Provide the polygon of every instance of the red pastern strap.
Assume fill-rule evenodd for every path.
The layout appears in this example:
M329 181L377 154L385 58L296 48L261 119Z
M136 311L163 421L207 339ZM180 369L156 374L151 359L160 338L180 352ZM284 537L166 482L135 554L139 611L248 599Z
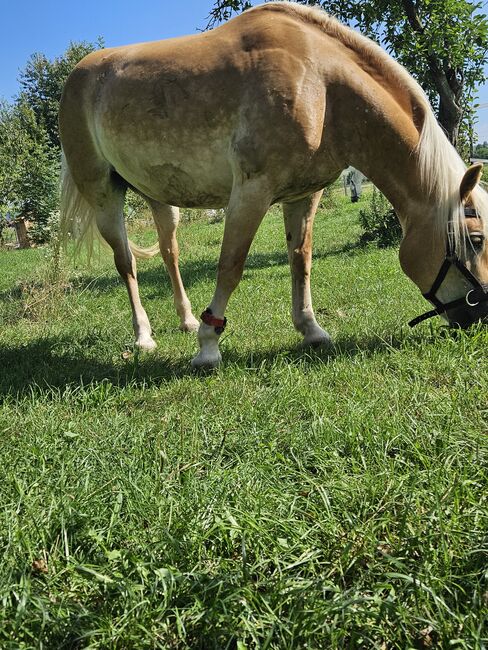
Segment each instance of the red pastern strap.
M226 326L227 322L226 318L221 319L216 317L212 315L212 311L208 307L201 315L201 319L203 323L209 326L214 327L217 334L221 334L224 330Z

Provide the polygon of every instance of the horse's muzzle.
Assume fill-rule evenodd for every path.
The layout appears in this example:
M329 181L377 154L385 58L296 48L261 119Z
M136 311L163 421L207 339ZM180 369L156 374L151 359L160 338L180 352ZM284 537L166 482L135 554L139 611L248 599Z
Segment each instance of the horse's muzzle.
M458 327L464 329L478 322L488 324L488 302L486 301L476 303L476 301L471 299L470 293L467 294L465 304L454 307L456 308L446 310L446 315L450 325L454 327ZM488 285L483 285L484 291L488 293Z

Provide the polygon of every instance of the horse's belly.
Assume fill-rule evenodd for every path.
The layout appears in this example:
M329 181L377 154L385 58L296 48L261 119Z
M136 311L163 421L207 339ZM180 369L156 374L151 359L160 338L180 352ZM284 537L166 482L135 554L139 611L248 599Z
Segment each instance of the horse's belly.
M229 161L229 143L231 136L229 125L219 124L214 125L198 124L198 115L183 115L181 110L171 117L156 115L154 105L148 100L135 106L132 102L126 105L121 101L115 102L113 94L100 107L95 117L94 126L101 153L121 177L142 193L159 202L182 207L220 207L226 204L232 188L232 172Z
M104 147L106 156L119 175L135 188L147 196L162 203L183 207L221 207L227 204L232 188L232 171L224 149L220 150L214 146L206 147L186 146L178 151L176 144L154 141L144 143L142 147L133 145L128 147L121 146L119 138L116 146L110 145Z
M227 204L232 188L232 173L229 165L222 162L212 161L205 165L205 161L191 165L177 159L165 159L151 160L145 159L134 165L124 165L116 166L117 172L135 188L149 197L162 203L183 207L221 207Z

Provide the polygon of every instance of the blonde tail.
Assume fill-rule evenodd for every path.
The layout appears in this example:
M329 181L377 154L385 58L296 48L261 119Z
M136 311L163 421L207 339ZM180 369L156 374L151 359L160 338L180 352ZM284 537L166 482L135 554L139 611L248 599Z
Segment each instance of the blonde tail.
M159 247L159 243L157 243L152 246L148 248L144 248L140 247L130 240L129 241L129 245L130 249L134 256L138 259L149 259L157 255L160 251Z
M69 239L73 239L76 244L75 252L79 252L82 246L86 246L88 259L92 257L94 242L95 240L104 241L100 234L96 225L95 216L95 212L79 191L75 184L63 152L62 152L61 167L60 225L60 240L64 248L66 249Z
M75 243L75 252L79 254L81 247L86 247L89 261L93 255L94 242L98 241L107 246L96 225L96 215L94 210L81 194L75 184L63 152L62 154L61 167L60 228L60 239L62 246L66 249L69 240L73 239ZM159 253L159 243L146 249L138 246L129 240L129 247L136 258L143 259L150 259Z

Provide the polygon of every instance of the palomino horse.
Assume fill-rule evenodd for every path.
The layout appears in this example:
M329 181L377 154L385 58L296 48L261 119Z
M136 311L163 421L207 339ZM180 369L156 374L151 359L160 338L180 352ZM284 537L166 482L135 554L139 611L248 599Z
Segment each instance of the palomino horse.
M178 272L176 235L178 206L210 208L228 206L215 293L199 328L200 352L192 362L194 366L217 366L222 358L217 344L226 322L224 314L230 297L240 280L248 250L262 218L273 203L282 201L292 281L292 319L307 344L330 343L329 335L318 325L313 311L310 290L312 222L322 192L349 164L362 171L390 200L399 216L404 235L400 250L401 267L436 308L421 318L438 313L463 327L488 315L488 256L484 233L488 215L488 196L478 185L482 166L466 168L438 126L422 90L413 79L378 46L318 10L283 1L258 6L210 32L181 38L96 51L80 61L66 83L60 111L60 130L65 159L62 216L65 231L87 232L93 222L113 250L117 268L128 288L137 347L155 348L148 319L139 299L135 262L130 250L123 221L123 204L126 187L134 188L151 206L159 237L159 246L172 280L176 306L183 330L197 327Z

